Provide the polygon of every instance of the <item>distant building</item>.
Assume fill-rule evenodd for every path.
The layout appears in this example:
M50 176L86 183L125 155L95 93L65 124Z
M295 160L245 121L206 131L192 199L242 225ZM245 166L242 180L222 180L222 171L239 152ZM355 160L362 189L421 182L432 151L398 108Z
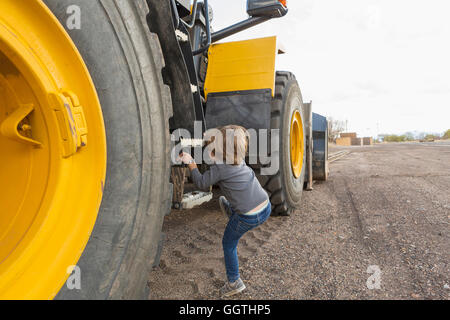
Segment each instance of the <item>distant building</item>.
M342 146L358 146L369 145L373 145L373 138L369 137L359 138L357 137L357 133L353 132L348 132L350 133L340 133L340 137L336 139L336 144Z
M359 138L355 137L357 138L352 138L351 140L351 144L354 146L362 146L363 144L363 139L361 138Z
M347 137L340 137L342 138L337 138L336 141L336 145L345 146L350 146L352 145L351 143L351 139L353 138Z
M340 133L340 137L343 138L349 137L350 138L357 138L357 133L351 132L349 133Z
M373 145L373 138L371 137L364 137L363 140L363 145Z

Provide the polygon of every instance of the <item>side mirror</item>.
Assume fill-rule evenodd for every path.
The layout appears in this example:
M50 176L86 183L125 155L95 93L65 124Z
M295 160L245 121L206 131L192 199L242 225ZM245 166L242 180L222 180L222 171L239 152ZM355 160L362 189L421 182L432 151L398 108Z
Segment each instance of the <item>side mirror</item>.
M286 4L287 6L287 0L247 0L247 12L251 17L266 16L275 18L277 17L281 17L287 14L288 10Z

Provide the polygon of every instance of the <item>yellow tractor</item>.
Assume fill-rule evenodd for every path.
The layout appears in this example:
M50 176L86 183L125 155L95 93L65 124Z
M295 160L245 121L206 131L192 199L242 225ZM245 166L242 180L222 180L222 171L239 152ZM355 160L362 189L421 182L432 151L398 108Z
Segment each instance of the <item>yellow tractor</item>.
M161 232L164 217L171 209L176 181L170 179L173 164L171 160L171 134L182 127L193 134L197 123L201 134L209 128L232 123L255 129L277 130L279 170L270 176L261 175L261 181L271 197L274 214L288 215L299 206L306 174L311 173L306 163L307 145L311 148L310 124L305 122L304 106L298 84L292 73L275 71L275 59L279 51L275 37L217 44L217 41L260 23L285 15L288 10L285 0L247 0L249 19L215 32L211 28L212 10L206 1L169 0L0 0L0 299L145 299L148 295L147 278L152 266L158 263L162 243ZM268 164L255 164L256 171Z

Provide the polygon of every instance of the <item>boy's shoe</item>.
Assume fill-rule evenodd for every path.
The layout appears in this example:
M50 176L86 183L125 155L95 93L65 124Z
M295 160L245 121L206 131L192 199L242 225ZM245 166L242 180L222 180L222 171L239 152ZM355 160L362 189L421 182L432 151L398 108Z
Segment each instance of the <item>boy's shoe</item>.
M243 291L246 287L240 277L239 279L232 283L231 283L227 281L225 285L220 289L220 293L221 297L229 297L239 293Z
M220 196L219 199L219 203L221 211L229 218L231 217L232 213L230 207L230 205L228 201L224 196Z

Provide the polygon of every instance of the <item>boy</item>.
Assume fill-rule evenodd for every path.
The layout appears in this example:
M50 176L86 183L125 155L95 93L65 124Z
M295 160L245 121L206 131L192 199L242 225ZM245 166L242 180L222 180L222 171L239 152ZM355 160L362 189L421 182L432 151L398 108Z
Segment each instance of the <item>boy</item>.
M246 130L239 126L231 125L217 129L221 137L213 136L207 148L212 150L209 155L214 162L204 174L200 173L194 160L188 153L181 153L180 158L183 163L187 164L191 172L192 179L197 188L204 190L217 183L224 195L219 198L219 204L222 212L227 215L229 220L222 239L227 279L228 280L220 292L222 297L229 297L244 290L245 286L240 277L237 252L238 241L246 232L260 225L267 220L271 212L271 205L267 193L261 186L252 169L245 164L245 156L248 146L247 141Z

